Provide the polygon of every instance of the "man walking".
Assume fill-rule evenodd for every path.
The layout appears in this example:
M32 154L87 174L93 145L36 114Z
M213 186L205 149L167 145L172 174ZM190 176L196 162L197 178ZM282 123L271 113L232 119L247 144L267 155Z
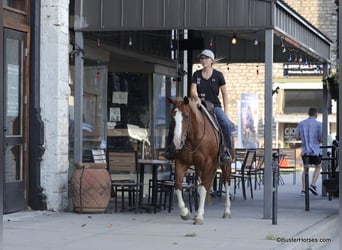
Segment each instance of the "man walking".
M309 117L304 120L300 122L296 128L296 138L302 141L302 149L301 154L303 161L305 167L305 156L307 159L307 163L310 165L314 165L315 169L312 177L312 181L309 189L314 195L318 195L316 184L318 178L320 174L321 163L322 153L322 149L320 148L322 140L322 123L317 120L318 113L316 108L310 108L308 113ZM305 193L305 175L303 170L302 177L302 189L301 194L304 195Z

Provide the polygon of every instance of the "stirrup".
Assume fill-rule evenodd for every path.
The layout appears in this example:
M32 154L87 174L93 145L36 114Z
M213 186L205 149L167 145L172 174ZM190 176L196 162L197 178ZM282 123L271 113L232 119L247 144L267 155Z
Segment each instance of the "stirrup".
M220 161L225 164L226 163L232 159L232 158L231 154L230 154L228 149L224 149L223 153L220 157Z

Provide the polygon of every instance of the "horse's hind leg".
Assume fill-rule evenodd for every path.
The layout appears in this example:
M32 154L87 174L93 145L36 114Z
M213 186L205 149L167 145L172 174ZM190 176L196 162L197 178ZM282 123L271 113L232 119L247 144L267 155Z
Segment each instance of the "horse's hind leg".
M224 166L221 166L223 176L225 191L226 191L226 195L225 199L224 208L223 218L229 218L231 217L231 213L230 206L231 208L230 195L230 183L231 167L230 163L228 163Z
M226 196L225 198L223 218L229 218L231 217L231 213L230 206L231 208L230 196L229 198L230 194L230 186L226 181L224 187L225 185Z
M178 203L178 207L180 210L180 215L183 220L187 220L191 219L191 214L188 209L185 205L183 198L182 191L180 189L176 189L175 192L177 197Z

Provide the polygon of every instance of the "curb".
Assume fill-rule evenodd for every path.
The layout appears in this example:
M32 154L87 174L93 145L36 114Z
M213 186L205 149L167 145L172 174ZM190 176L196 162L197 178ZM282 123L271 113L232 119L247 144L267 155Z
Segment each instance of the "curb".
M289 241L280 245L273 249L292 250L298 250L307 249L314 250L323 249L323 247L327 247L331 244L332 240L338 236L338 214L334 214L326 217L294 235ZM319 242L325 239L329 240L326 242Z

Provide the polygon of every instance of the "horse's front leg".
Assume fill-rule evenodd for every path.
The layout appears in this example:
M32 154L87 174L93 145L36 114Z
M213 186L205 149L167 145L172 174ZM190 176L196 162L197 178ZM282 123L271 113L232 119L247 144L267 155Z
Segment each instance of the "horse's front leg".
M177 198L178 203L178 207L180 210L180 215L183 220L187 220L191 219L191 214L187 207L186 208L185 203L183 199L182 190L182 185L184 174L186 168L187 167L180 164L180 163L176 161L176 166L175 185L175 191Z
M206 197L207 191L205 187L201 184L197 186L197 188L200 200L199 199L199 204L197 213L195 217L194 216L194 220L193 224L200 225L202 225L204 221L204 209Z
M191 219L191 214L187 207L186 207L183 199L182 190L178 189L175 189L175 192L177 197L178 203L178 207L180 210L180 215L183 220L187 220Z

